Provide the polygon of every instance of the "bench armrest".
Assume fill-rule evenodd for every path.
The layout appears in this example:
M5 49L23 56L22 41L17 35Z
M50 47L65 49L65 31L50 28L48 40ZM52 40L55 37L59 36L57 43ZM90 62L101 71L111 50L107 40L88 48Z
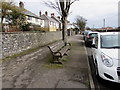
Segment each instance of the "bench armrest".
M67 45L71 46L71 43L65 43L65 45Z

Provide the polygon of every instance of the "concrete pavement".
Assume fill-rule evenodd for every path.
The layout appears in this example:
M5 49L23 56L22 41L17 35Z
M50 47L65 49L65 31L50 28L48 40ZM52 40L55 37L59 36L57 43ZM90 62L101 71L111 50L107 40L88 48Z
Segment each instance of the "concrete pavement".
M19 57L13 60L3 63L3 80L2 84L3 88L82 88L86 88L86 90L89 90L90 88L90 79L89 74L90 76L88 63L87 58L87 57L84 45L80 35L76 35L78 36L73 36L68 38L68 42L69 42L72 44L71 49L68 53L68 54L69 55L62 58L67 60L67 61L63 63L62 67L58 68L47 68L51 66L45 67L45 66L47 62L46 61L50 58L48 58L41 60L39 59L44 55L45 57L46 53L43 53L40 57L39 55L41 51L40 51L41 49L33 53L26 55L22 57ZM21 60L22 58L22 62Z

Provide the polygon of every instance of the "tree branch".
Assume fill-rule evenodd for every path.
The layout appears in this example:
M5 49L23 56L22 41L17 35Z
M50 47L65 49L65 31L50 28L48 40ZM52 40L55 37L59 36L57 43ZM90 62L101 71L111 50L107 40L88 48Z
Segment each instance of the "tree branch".
M74 0L69 4L71 5L76 1L80 1L78 0Z

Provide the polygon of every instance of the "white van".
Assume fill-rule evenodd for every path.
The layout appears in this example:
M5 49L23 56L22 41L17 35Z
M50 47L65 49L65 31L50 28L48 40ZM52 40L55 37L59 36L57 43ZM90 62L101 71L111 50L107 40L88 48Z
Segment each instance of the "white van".
M92 55L94 60L96 75L98 75L102 78L106 80L108 80L114 82L120 83L120 31L119 33L117 32L103 32L105 33L100 33L96 36L94 40L95 40L95 44L93 45L92 46Z

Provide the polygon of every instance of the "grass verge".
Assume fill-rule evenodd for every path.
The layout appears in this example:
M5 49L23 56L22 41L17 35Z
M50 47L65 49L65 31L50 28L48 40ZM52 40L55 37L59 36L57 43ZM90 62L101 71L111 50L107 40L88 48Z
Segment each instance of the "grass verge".
M24 51L17 54L11 55L13 56L8 56L2 59L2 61L5 61L9 59L17 58L18 56L22 56L32 52L36 51L41 47L37 47L35 48L29 49Z
M63 64L58 64L50 63L46 63L42 66L45 68L50 69L59 69L64 67Z
M65 58L64 58L62 59L61 60L61 61L66 62L69 60Z
M57 69L64 68L66 66L63 64L59 64L50 62L53 61L51 59L47 61L47 62L43 64L43 67L49 69ZM67 58L63 58L59 60L62 62L67 62L69 60Z

